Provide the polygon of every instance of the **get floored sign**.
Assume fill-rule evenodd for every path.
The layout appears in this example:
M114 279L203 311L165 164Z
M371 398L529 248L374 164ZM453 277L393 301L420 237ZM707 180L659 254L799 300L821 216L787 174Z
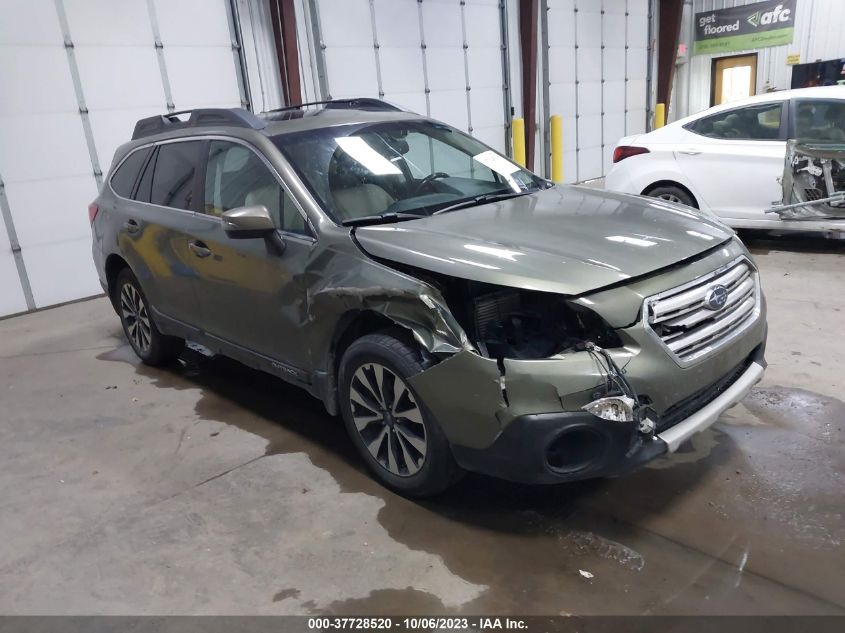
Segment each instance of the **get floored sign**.
M797 0L772 0L768 1L699 13L695 15L696 32L694 50L694 54L733 52L792 43L793 38Z

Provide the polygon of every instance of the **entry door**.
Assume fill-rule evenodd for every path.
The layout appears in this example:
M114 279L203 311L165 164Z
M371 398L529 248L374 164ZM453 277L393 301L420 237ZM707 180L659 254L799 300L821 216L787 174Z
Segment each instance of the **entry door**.
M305 369L309 366L308 347L301 337L300 326L305 311L306 291L306 270L316 243L300 210L282 187L268 164L251 148L239 143L215 140L209 143L203 186L205 227L196 232L190 245L197 275L195 287L201 305L203 330L230 343L281 362L296 369ZM221 214L235 207L265 205L279 228L278 239L264 238L233 239L227 236L220 221Z
M756 94L757 54L752 54L719 58L712 60L711 106L718 105L747 98Z
M763 212L775 201L781 198L781 187L778 179L782 174L785 157L787 119L784 101L768 103L726 110L700 119L688 125L684 141L677 146L676 157L678 165L695 190L701 204L722 217L738 219L772 219Z

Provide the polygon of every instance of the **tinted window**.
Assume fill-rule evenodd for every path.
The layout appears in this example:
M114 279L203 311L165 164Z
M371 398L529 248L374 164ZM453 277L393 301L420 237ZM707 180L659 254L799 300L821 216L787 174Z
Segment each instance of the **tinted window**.
M150 203L181 209L191 210L195 177L201 142L197 141L167 143L159 146L152 183L152 191L150 197Z
M112 187L117 194L123 197L130 198L141 167L142 168L150 150L149 148L144 148L133 152L126 158L111 178L111 183Z
M210 215L218 216L231 209L245 206L262 205L267 208L277 227L290 232L306 233L306 223L292 199L286 194L276 178L256 153L243 145L222 141L212 141L209 146L209 157L206 169L204 200L203 211Z
M835 101L798 101L795 114L795 137L803 140L845 142L845 99Z
M157 148L145 167L135 193L134 199L143 202L149 202L150 200L153 176L157 157Z
M721 139L752 140L777 140L780 136L780 127L782 104L777 103L733 109L703 118L689 125L687 129L704 136Z

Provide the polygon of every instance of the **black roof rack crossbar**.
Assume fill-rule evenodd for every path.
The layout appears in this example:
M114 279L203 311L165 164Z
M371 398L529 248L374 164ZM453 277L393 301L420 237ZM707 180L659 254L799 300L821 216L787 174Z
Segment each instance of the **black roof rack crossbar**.
M133 133L132 139L134 140L166 131L185 128L215 126L231 126L255 129L262 129L266 126L266 122L252 113L242 108L201 108L203 109L184 110L146 118L137 121ZM178 115L191 114L187 120L178 119Z
M355 109L381 111L403 111L400 107L380 99L365 97L358 98L338 99L308 102L269 110L263 113L270 113L281 112L300 109L305 107L322 105L327 109Z

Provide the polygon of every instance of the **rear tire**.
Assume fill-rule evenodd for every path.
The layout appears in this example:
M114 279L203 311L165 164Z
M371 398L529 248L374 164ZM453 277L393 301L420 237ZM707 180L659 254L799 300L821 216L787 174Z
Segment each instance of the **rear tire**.
M373 334L357 339L345 352L340 364L339 381L340 408L345 425L353 443L370 470L382 483L401 494L412 497L431 496L443 491L460 479L463 472L455 462L447 438L423 402L410 385L407 379L425 369L418 352L406 343L386 334Z
M129 268L124 268L117 276L114 292L116 298L115 302L124 332L134 352L147 365L158 366L175 360L184 348L184 340L178 337L166 336L159 331L153 320L149 303L136 277Z
M698 208L696 201L688 192L681 188L676 186L667 185L657 187L648 192L647 196L666 200L672 202L683 204L694 208Z

